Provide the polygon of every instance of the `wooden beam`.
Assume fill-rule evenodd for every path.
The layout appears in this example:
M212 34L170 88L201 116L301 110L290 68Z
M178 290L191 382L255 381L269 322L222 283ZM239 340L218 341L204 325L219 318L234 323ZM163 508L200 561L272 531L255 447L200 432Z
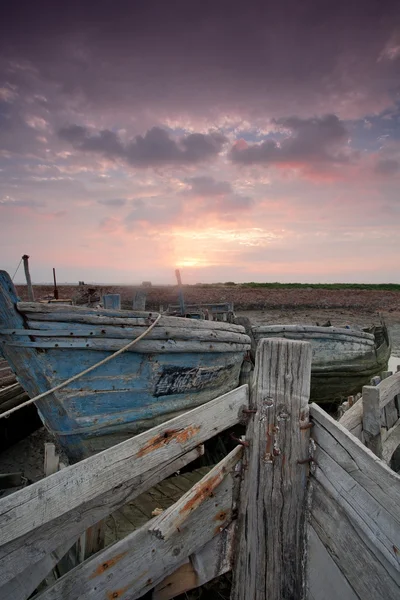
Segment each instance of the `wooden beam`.
M60 579L50 588L38 596L36 600L75 600L81 598L97 600L117 598L133 600L142 596L161 580L174 571L185 562L187 557L199 550L222 529L228 526L232 521L233 479L229 473L216 489L213 495L205 497L200 505L190 513L184 527L180 530L176 530L168 540L162 540L149 532L150 521L140 528L80 565ZM174 512L174 505L165 511L167 515Z
M197 552L191 555L188 560L175 571L155 586L153 593L152 600L169 600L192 589L203 585L232 569L234 544L236 528L236 523L234 522L224 529Z
M23 255L22 259L23 261L26 280L27 284L28 294L28 298L30 302L34 302L34 296L32 284L29 269L29 256L27 255Z
M380 458L382 457L381 423L380 391L379 387L369 386L364 386L362 391L363 403L363 432L365 445L374 452L374 454Z
M182 527L189 514L199 506L207 496L212 496L215 489L221 482L228 473L232 471L242 456L243 446L237 446L200 481L184 494L178 502L174 504L174 509L163 513L153 521L149 531L161 539L166 540L170 538L173 534Z
M104 308L109 309L113 309L120 310L121 308L121 298L120 294L105 294L103 297L103 304Z
M262 339L258 345L253 385L251 391L250 406L257 411L250 421L246 434L246 439L249 445L244 458L245 466L239 506L238 543L236 550L232 600L302 598L305 586L305 516L307 496L308 460L309 454L308 401L309 401L312 351L310 343L276 339Z

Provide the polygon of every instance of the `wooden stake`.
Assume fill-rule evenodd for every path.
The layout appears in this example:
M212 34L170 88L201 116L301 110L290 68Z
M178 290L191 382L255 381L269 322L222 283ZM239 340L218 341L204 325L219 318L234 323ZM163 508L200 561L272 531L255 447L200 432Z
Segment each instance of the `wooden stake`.
M261 339L257 350L254 378L251 393L250 408L256 408L257 412L250 420L246 435L249 447L245 448L244 467L244 478L242 482L238 525L239 529L234 572L234 578L231 599L236 600L286 600L290 598L302 599L305 595L305 536L306 492L308 472L310 428L303 428L308 422L308 404L310 388L311 362L311 344L304 342L277 339Z
M29 269L29 256L27 255L23 255L22 259L24 264L24 268L26 280L27 281L28 293L28 298L30 302L34 302L34 296Z

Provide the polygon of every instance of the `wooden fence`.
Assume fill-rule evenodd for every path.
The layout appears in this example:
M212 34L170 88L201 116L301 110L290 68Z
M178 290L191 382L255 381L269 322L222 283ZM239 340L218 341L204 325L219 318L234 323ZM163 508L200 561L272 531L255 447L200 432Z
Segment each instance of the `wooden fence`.
M362 396L344 413L339 422L350 431L379 457L389 464L400 443L400 366L397 373L387 372L383 373L381 377L374 377L371 381L372 385L363 387Z
M81 563L35 596L38 600L108 599L117 598L133 600L149 593L154 600L166 600L233 569L232 600L301 599L319 600L398 599L400 591L400 478L350 432L315 405L308 406L312 348L306 343L270 338L259 343L252 389L245 385L187 413L35 483L0 500L0 597L4 600L26 600L83 532L89 527L195 459L203 442L241 421L247 421L246 438L172 506L130 534Z

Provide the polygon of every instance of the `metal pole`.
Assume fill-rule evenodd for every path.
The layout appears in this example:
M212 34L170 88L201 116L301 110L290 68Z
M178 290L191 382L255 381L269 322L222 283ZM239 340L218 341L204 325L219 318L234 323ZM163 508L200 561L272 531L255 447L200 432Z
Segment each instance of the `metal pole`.
M29 256L25 254L22 258L22 259L24 263L24 269L27 283L28 291L28 297L29 301L34 302L34 297L30 274L29 271L29 263L28 265Z

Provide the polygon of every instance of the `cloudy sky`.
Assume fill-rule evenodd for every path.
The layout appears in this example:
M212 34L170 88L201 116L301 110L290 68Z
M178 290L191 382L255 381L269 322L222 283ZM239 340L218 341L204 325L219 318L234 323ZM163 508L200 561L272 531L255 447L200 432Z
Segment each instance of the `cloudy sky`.
M0 267L13 273L23 253L30 254L33 281L50 281L55 266L59 280L135 283L145 279L174 284L174 269L180 266L184 282L247 281L356 282L400 282L398 253L400 228L400 4L385 0L274 0L168 0L113 0L50 2L38 1L3 3L0 19Z

